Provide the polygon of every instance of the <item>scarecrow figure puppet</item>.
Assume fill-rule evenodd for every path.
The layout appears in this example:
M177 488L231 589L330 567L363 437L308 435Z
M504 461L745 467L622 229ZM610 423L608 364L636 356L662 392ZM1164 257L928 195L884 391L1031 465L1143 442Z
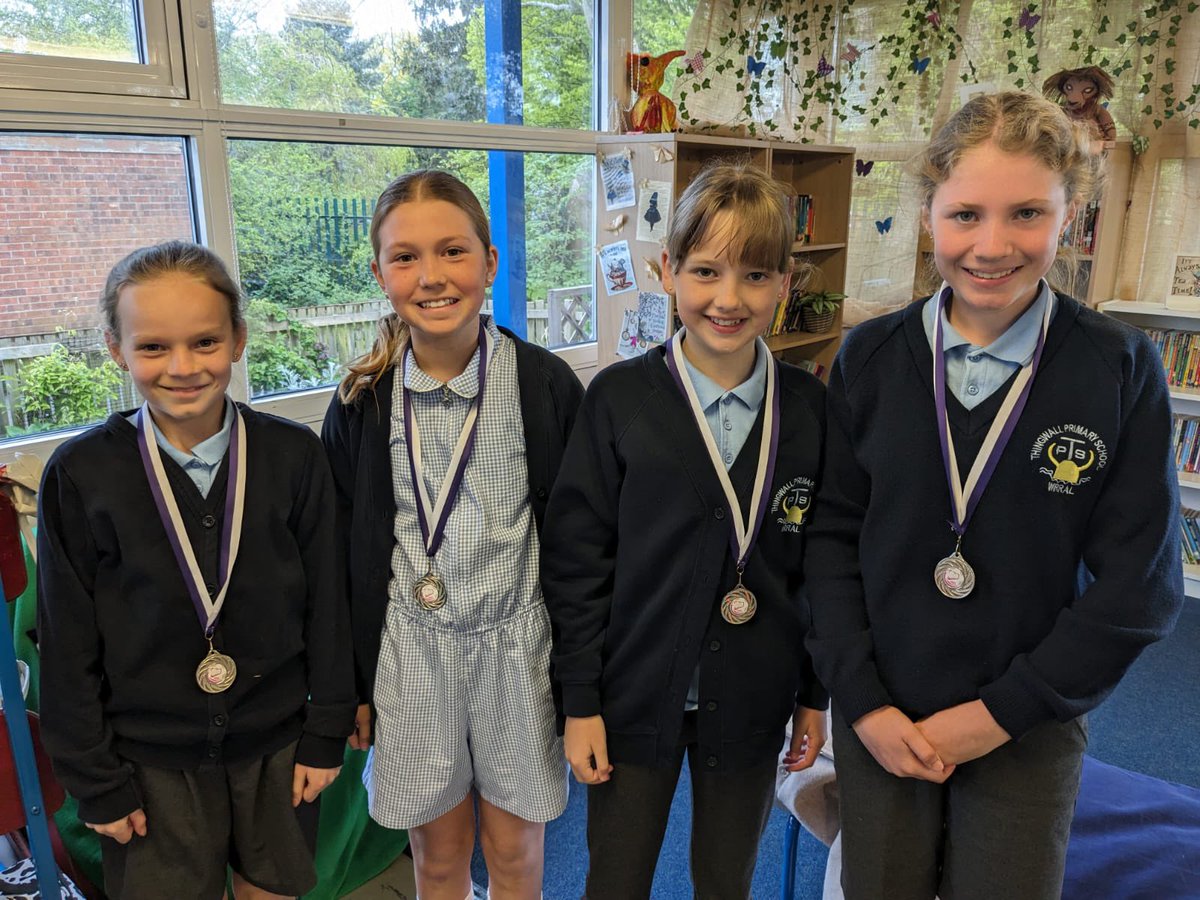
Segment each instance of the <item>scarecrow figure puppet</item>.
M1107 99L1113 96L1114 80L1096 65L1079 68L1059 71L1045 81L1042 89L1045 96L1062 104L1070 117L1075 120L1087 123L1095 141L1112 142L1116 137L1116 129L1112 116L1100 103L1101 98Z

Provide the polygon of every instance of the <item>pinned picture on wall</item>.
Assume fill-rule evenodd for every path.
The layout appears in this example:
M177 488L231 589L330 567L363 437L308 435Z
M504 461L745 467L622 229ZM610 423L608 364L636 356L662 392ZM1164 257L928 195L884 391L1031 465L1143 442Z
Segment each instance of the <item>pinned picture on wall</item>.
M653 181L644 181L640 189L638 202L636 238L640 241L657 242L664 239L668 228L672 197L672 186L669 182Z
M649 344L660 344L666 341L670 325L670 297L662 293L639 291L638 311L639 323L638 327L640 336Z
M1167 308L1194 310L1200 309L1200 255L1181 255L1175 255L1173 273L1170 291L1166 304Z
M640 316L638 309L625 308L623 312L622 326L617 340L616 355L623 358L628 359L641 355L649 348L645 340L641 338L639 331Z
M634 290L637 288L628 241L620 241L610 244L601 246L598 251L599 265L604 281L606 292L609 296Z
M626 150L621 152L601 156L600 162L601 176L605 191L605 208L609 211L634 206L636 202L634 179L631 162L631 153Z

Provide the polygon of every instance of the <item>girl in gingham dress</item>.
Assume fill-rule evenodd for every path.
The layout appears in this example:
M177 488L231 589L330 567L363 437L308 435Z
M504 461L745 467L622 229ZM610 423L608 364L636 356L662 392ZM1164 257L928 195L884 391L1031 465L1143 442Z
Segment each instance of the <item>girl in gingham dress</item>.
M396 312L381 320L379 338L370 354L353 364L326 416L323 435L335 474L347 557L360 704L352 746L370 751L365 777L372 817L389 828L409 828L422 900L459 900L472 894L469 866L475 831L475 798L492 897L537 898L541 891L544 822L559 816L566 804L566 780L549 679L550 627L538 578L540 521L582 390L568 366L549 353L518 338L479 312L499 262L480 203L464 184L444 172L422 171L399 177L381 195L371 224L372 270Z

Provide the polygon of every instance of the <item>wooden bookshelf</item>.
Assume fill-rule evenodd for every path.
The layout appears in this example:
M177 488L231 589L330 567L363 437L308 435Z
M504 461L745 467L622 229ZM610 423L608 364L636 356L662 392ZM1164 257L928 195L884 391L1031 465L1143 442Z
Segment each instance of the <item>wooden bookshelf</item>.
M764 169L796 193L812 197L814 227L811 240L793 245L793 256L811 270L808 289L844 292L849 228L849 206L854 167L853 147L808 145L686 134L602 135L597 138L601 155L630 151L636 193L645 180L671 183L673 204L698 172L713 159L748 161ZM596 272L596 329L599 369L617 361L616 347L625 307L637 305L637 291L663 292L661 282L648 270L647 261L660 262L662 243L637 240L637 206L616 210L607 210L602 180L597 176L596 212L598 245L626 240L629 244L637 290L608 297L604 287L603 272ZM768 337L767 344L783 360L816 362L827 372L841 343L842 310L840 306L831 330L820 335L797 330ZM627 213L627 220L616 233L606 229L620 213Z

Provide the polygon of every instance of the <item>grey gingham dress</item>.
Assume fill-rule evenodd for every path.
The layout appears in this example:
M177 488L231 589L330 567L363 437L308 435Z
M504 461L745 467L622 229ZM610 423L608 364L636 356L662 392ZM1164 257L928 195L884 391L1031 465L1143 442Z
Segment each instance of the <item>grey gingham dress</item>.
M374 694L377 716L374 743L364 775L372 818L389 828L409 828L430 822L456 807L474 787L489 803L531 822L546 822L562 814L568 796L562 742L557 736L549 675L550 625L538 578L539 546L530 503L514 344L486 319L495 343L494 358L490 358L476 441L433 568L447 588L448 601L438 610L424 610L412 599L412 585L428 571L405 443L402 391L395 389L390 434L390 452L396 505L391 580ZM450 457L478 387L478 352L463 373L445 385L422 372L410 354L403 375L420 431L425 482L432 502L447 472Z

